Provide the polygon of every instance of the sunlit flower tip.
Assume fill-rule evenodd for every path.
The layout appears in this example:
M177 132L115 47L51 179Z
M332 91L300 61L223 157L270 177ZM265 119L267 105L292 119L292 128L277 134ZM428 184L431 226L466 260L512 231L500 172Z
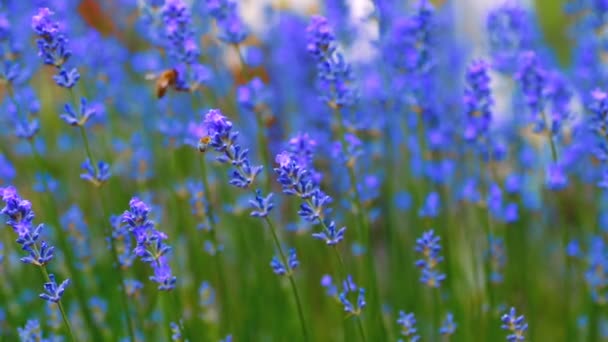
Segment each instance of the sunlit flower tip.
M525 341L525 333L528 329L528 325L525 321L524 315L517 316L515 308L512 306L508 313L503 315L501 318L502 324L501 328L510 332L510 334L506 337L508 342Z
M346 231L346 227L342 227L338 229L336 229L335 221L331 221L327 227L324 231L317 233L312 234L313 238L325 241L327 245L332 246L336 245L343 240L345 231Z
M286 167L290 164L291 160L290 154L288 152L284 151L280 153L275 157L275 162L281 167Z
M89 119L97 114L95 108L87 105L87 101L85 98L81 98L80 105L80 109L77 113L71 104L65 104L65 112L59 116L63 121L72 126L85 126Z
M447 313L447 315L441 326L439 330L440 334L445 335L453 335L457 327L457 325L454 321L453 314L451 313Z
M197 145L197 149L201 152L206 152L207 149L211 141L211 137L209 136L205 136L200 138Z
M57 285L54 274L49 274L49 282L45 283L44 288L46 292L39 295L39 297L50 302L56 303L60 301L63 294L66 288L70 284L70 280L69 278L65 280L59 285Z
M251 200L249 201L251 205L255 210L252 211L250 215L256 217L262 218L268 216L269 212L273 209L274 205L272 202L272 198L273 194L271 192L267 197L263 197L260 190L256 190L255 200Z
M108 180L111 176L110 165L103 161L98 161L96 169L88 158L81 166L81 167L84 172L80 176L81 179L91 182L94 186L99 187Z
M399 317L396 322L401 326L401 334L404 336L409 338L409 341L414 341L412 342L418 341L420 337L417 333L416 323L416 319L413 313L406 313L403 311L399 311Z

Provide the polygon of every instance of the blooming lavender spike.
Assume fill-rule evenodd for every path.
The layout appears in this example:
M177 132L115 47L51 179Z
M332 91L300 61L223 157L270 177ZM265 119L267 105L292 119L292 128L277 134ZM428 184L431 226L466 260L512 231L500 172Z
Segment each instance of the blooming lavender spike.
M299 261L297 257L296 252L294 248L290 248L287 262L287 266L276 256L273 257L270 264L272 268L274 273L278 275L288 275L292 274L295 269L299 266Z
M503 315L501 318L502 324L501 328L510 332L510 333L507 337L507 341L512 342L521 341L525 341L525 333L528 329L528 325L525 321L524 315L517 316L515 308L512 306L508 313Z
M16 242L22 246L22 250L26 251L28 255L20 259L23 263L32 264L38 266L44 266L54 257L54 247L47 244L45 241L39 242L39 238L44 225L40 224L34 227L33 220L35 216L30 202L21 198L14 187L8 187L6 188L0 188L0 196L6 205L0 211L7 219L6 224L12 227L17 236Z
M457 329L457 325L454 321L454 318L452 313L450 312L448 313L447 313L446 317L441 326L439 330L440 334L449 336L455 333L456 327Z
M320 240L325 241L327 245L334 246L343 240L346 227L337 229L335 222L329 219L328 215L332 211L327 206L332 202L332 198L323 192L320 188L316 179L312 178L311 172L306 169L306 165L298 162L297 155L293 155L289 152L285 151L278 154L275 159L278 166L274 169L278 177L278 181L281 185L284 193L298 197L302 200L298 214L301 217L314 224L320 224L324 229L319 232L313 233L313 237Z
M250 200L250 204L255 210L251 212L251 216L258 217L262 218L268 216L269 212L273 209L274 205L272 202L272 193L263 198L260 190L256 190L255 200Z
M31 24L34 31L38 35L37 43L39 51L39 55L42 59L44 64L53 66L57 69L57 73L53 78L59 86L66 88L72 88L78 82L80 75L76 69L67 69L65 65L72 53L68 46L68 40L61 30L59 23L52 20L53 12L47 8L39 8L38 11L32 18Z
M133 251L143 261L150 264L155 274L149 279L159 284L158 289L167 291L173 289L176 282L176 277L172 275L170 266L168 262L168 256L172 248L163 242L168 238L166 234L155 229L155 223L148 218L150 210L148 206L142 201L135 197L129 201L130 209L124 212L122 216L121 221L127 225L136 242L136 246Z
M443 257L438 254L441 250L440 241L440 237L436 236L432 229L422 234L422 237L416 240L416 244L415 251L422 254L423 258L416 261L415 265L422 269L422 275L420 281L430 287L435 288L440 287L442 282L446 276L437 269L438 264L443 261Z
M247 29L244 24L238 13L238 3L233 0L207 0L206 3L209 14L216 19L218 27L220 31L219 38L229 44L239 44L247 38L248 34Z
M326 18L321 16L313 16L307 28L308 41L307 50L315 59L317 63L317 86L321 95L322 99L332 107L339 107L351 105L354 101L356 96L356 90L353 85L354 81L354 76L350 65L336 48L335 36L332 29L328 23Z
M217 159L219 162L233 165L234 169L231 175L230 184L240 188L248 188L251 183L253 183L256 177L262 170L263 166L251 166L248 156L248 150L241 147L237 142L238 132L232 130L233 124L218 109L211 109L205 116L204 121L204 125L207 130L209 138L209 146L215 149L220 155Z
M357 316L361 314L366 305L365 296L365 289L357 286L354 282L350 274L343 282L342 291L337 295L344 308L344 311L350 316Z
M493 99L491 95L490 82L490 78L488 74L488 64L483 60L472 62L469 66L466 74L467 88L465 91L464 101L466 113L465 122L464 138L469 141L474 142L483 142L486 138L491 124Z
M414 342L419 341L420 337L417 333L416 323L416 319L413 313L406 313L400 310L399 315L397 322L401 327L401 334L406 337L408 337L410 342Z
M60 117L63 121L72 126L85 126L88 121L91 117L94 117L97 113L95 108L87 105L87 101L85 98L81 98L80 105L80 109L78 114L71 104L65 104L65 113L61 114Z
M20 341L27 342L42 341L42 332L40 326L39 320L32 319L34 320L28 320L23 328L18 328L18 332Z
M80 178L89 182L93 184L94 186L99 187L105 183L111 176L110 165L103 161L99 161L95 169L88 157L81 167L85 172L80 175Z
M50 302L55 303L59 302L66 288L70 284L70 280L69 278L63 281L61 284L57 285L54 274L50 274L49 279L50 281L44 284L44 288L46 292L39 295L39 297Z
M171 55L181 62L192 64L198 57L200 53L192 29L191 16L190 9L183 0L169 0L164 3L161 13L165 26L166 35L169 42L169 46L168 50Z

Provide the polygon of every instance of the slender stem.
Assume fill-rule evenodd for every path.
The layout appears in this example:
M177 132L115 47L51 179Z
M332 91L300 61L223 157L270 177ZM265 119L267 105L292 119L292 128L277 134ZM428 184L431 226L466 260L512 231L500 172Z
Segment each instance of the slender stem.
M354 163L349 162L346 166L348 171L349 176L350 186L354 194L355 203L357 218L357 225L360 235L363 239L364 247L367 248L365 261L370 284L371 284L370 299L372 315L376 320L377 318L380 329L381 340L386 336L386 330L382 316L382 311L380 307L379 292L377 285L377 276L373 260L374 254L370 237L371 233L368 221L366 217L365 211L357 184L358 184L354 167ZM333 106L338 124L338 133L342 148L342 152L345 158L348 154L345 136L346 132L341 111L338 106Z
M368 341L367 340L362 322L361 317L358 315L357 314L356 320L359 332L361 336L362 341L364 342Z
M136 341L133 323L131 317L128 301L128 297L125 285L124 275L119 260L114 238L112 235L112 231L108 229L106 224L101 224L104 228L104 235L108 237L110 241L111 252L113 260L114 265L118 268L119 285L124 313L125 313L127 328L129 335L131 341ZM107 213L108 213L107 206L104 199L103 193L101 193L101 189L97 189L99 190L98 194L102 207L103 218L106 219L109 217Z
M56 302L60 310L64 324L67 330L71 340L73 341L77 340L75 338L70 324L61 302L61 300L60 300ZM51 282L51 280L47 271L45 265L41 265L40 268L42 272L46 282ZM36 254L39 254L37 246L34 243L33 248L34 249Z
M354 194L355 206L356 212L358 219L357 226L359 230L360 237L362 238L367 249L370 243L369 238L369 227L367 224L359 190L357 186L357 181L354 168L354 164L348 163L346 165L349 177L350 187ZM343 117L340 109L337 106L334 111L337 117L338 129L338 133L344 157L348 155L347 145L345 137L346 133L343 121ZM371 249L367 251L371 254Z
M288 271L287 275L291 284L292 289L295 298L301 325L303 336L305 341L308 341L308 333L305 321L302 307L296 284L291 271ZM268 216L266 216L265 220L270 230L281 260L284 265L288 265L287 259L285 255L277 234L274 225Z
M218 278L220 296L222 308L221 313L222 317L221 324L225 333L227 328L230 328L231 317L230 312L229 296L226 295L227 289L223 267L222 256L219 250L214 256L216 266L216 270ZM200 154L199 159L202 180L204 188L203 195L207 207L205 211L206 212L210 228L210 232L211 240L214 246L218 246L218 241L214 216L213 215L212 199L210 195L210 188L208 180L205 158L204 154Z
M91 152L88 137L86 131L86 130L83 126L79 126L80 131L83 141L87 158L89 159L95 170L97 170L97 166Z
M72 275L77 299L81 310L82 310L86 323L90 330L92 330L94 336L101 336L101 333L94 321L92 315L84 297L83 296L84 292L82 290L78 277L78 273L76 268L72 262L71 253L69 246L65 239L63 232L61 230L61 226L57 219L56 215L58 211L55 206L55 202L53 198L50 198L49 203L50 210L54 215L52 216L56 230L56 234L58 238L61 249L66 253L67 259L66 263L68 270ZM43 161L32 138L29 141L34 157L39 169L44 169ZM43 176L42 180L45 192L50 195L50 190L46 180Z
M547 137L549 141L551 150L552 158L553 162L555 163L558 161L558 157L557 150L551 131L547 131ZM546 122L546 115L544 111L541 111L541 114L543 122Z

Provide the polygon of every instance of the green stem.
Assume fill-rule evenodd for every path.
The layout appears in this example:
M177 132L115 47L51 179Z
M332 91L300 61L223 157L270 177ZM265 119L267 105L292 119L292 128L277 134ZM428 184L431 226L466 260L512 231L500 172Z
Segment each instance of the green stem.
M366 342L367 340L362 322L360 316L357 316L356 319L357 324L360 335L363 342Z
M101 336L101 333L94 321L88 305L85 298L83 296L84 292L79 281L77 269L71 261L73 260L69 246L62 231L56 215L58 211L55 206L55 202L53 198L49 198L49 202L50 210L53 214L52 218L61 249L66 253L66 263L69 273L72 274L77 299L84 316L85 321L94 336ZM44 164L32 138L29 142L31 146L34 157L39 169L44 170ZM50 197L50 191L46 180L43 176L42 180L45 191Z
M76 341L70 324L61 302L61 300L60 299L57 303L57 304L60 310L64 324L72 341ZM51 282L51 280L47 271L45 265L41 265L40 268L42 272L46 282ZM36 254L39 254L37 246L34 243L33 248L34 249Z
M551 150L552 158L553 162L557 164L558 158L557 150L551 131L547 132L547 137L549 141ZM541 114L543 122L546 122L546 115L544 111L541 111Z
M86 131L86 130L83 126L79 126L79 128L83 141L85 148L86 155L95 170L97 170L97 166L91 152L88 137Z
M131 317L131 311L129 310L128 297L125 285L123 270L120 264L116 247L114 239L111 229L105 228L109 226L103 223L102 225L104 228L104 235L108 237L110 241L111 252L114 264L118 269L117 273L119 278L119 287L121 295L123 309L126 319L127 329L131 341L136 341L133 323ZM106 214L108 213L107 206L105 202L103 195L100 188L98 193L100 201L102 205L102 211L104 220L110 217Z
M380 328L380 339L385 339L386 331L382 317L382 311L380 307L379 292L377 285L377 277L373 260L374 254L370 237L371 232L357 185L358 184L355 172L354 163L347 162L346 166L348 171L350 186L353 191L357 217L357 225L360 237L362 237L364 246L367 248L365 261L370 284L370 306L372 317L378 320L378 324ZM342 152L345 158L348 154L347 146L345 137L346 133L343 117L339 107L335 105L334 110L338 125L338 134L342 148Z
M222 320L221 318L222 333L226 333L230 328L231 317L230 310L230 304L228 300L229 296L227 296L227 288L223 268L222 255L219 250L214 256L219 286L220 298L222 307L221 312ZM218 246L218 241L215 220L212 214L214 211L212 205L212 199L210 195L210 188L208 180L206 164L204 154L200 154L199 160L201 172L201 176L204 188L203 194L207 207L205 211L206 212L210 228L210 232L211 240L214 246Z
M304 340L308 342L308 333L305 321L302 307L296 284L292 273L290 268L287 273L292 289L296 302L298 312L300 319L301 326ZM271 233L277 249L279 253L282 263L288 267L288 261L285 255L277 234L274 225L268 216L266 216L265 221L267 224Z

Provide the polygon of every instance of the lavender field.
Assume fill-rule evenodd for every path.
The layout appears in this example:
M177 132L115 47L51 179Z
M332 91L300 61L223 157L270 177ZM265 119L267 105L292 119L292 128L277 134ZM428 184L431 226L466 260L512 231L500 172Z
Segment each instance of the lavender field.
M86 341L365 341L608 341L608 0L574 0L552 3L559 13L513 0L498 3L479 15L467 15L463 0L370 0L363 16L354 16L355 1L327 0L295 9L285 0L257 6L254 0L0 0L0 219L0 341Z

